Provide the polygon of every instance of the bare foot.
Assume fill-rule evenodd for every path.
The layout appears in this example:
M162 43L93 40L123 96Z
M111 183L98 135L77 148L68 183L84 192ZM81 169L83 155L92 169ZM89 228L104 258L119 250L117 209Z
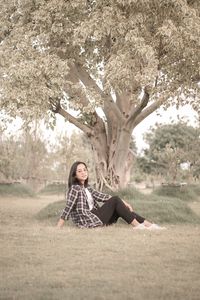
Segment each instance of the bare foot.
M143 223L146 228L147 226L147 228L151 226L152 224L152 223L146 220L143 222Z

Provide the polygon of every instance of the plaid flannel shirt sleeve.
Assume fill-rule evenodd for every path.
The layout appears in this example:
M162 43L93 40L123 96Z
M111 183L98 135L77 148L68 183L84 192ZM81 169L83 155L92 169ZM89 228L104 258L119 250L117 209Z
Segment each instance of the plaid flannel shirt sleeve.
M95 200L100 202L104 202L111 198L112 196L108 194L100 192L90 187L87 189L89 189L92 195Z
M78 198L78 194L79 190L78 191L77 186L72 186L68 192L67 193L67 197L66 206L63 211L61 215L61 218L64 220L69 218L70 213L72 209L75 204L75 203Z

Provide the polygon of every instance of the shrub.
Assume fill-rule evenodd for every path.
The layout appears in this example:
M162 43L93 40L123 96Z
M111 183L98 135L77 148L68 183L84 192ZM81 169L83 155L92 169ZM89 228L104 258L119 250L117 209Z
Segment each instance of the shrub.
M134 210L146 218L153 222L158 223L180 224L181 223L200 223L200 218L192 210L187 204L187 203L177 198L167 197L163 197L152 195L148 199L141 201L136 199L133 204Z
M128 199L126 200L130 200L134 199L132 200L138 199L143 200L141 199L146 199L146 195L145 195L136 189L137 188L131 187L126 188L121 190L116 191L118 192L113 192L110 194L114 195L118 194L117 195L120 197L125 200Z
M0 195L5 197L6 196L26 197L34 197L35 195L35 194L31 189L31 188L23 184L17 183L13 183L15 184L0 184Z
M39 192L42 194L62 194L64 195L66 189L66 185L64 184L58 184L52 183L54 184L50 184L48 185Z
M181 187L175 186L163 186L158 188L153 191L153 195L154 194L161 196L173 197L178 198L184 201L188 201L188 202L196 200L200 189L199 187L195 189L194 186L189 186L185 185L187 186L179 186Z
M39 221L43 221L47 223L49 223L53 225L56 225L57 221L58 221L62 211L64 209L66 202L65 200L60 200L62 201L57 201L48 205L39 211L39 212L36 216L36 217ZM72 222L70 221L66 224L71 225L72 225Z
M200 185L194 184L192 185L190 185L190 187L197 196L199 199L200 193Z

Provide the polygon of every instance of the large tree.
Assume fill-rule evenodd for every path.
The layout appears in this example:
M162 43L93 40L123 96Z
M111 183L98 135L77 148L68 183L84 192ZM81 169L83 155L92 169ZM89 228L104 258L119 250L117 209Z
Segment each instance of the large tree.
M21 115L27 119L40 115L44 116L47 112L51 116L51 112L59 113L85 133L91 142L95 154L97 170L100 184L105 183L113 187L124 186L128 181L133 154L130 150L131 135L135 127L148 116L162 105L168 106L174 104L178 106L190 102L196 110L198 103L198 91L200 55L200 0L46 0L23 0L17 1L9 0L5 1L1 0L0 21L0 62L1 66L0 83L1 105L6 112L14 116Z

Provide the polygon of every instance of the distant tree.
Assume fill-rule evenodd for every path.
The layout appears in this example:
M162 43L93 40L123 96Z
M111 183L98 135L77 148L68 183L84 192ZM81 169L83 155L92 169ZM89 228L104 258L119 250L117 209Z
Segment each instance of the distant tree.
M85 135L81 133L74 133L69 137L65 135L57 136L53 143L47 143L41 132L40 122L37 121L32 123L30 130L22 130L16 134L10 135L6 134L0 123L0 180L5 180L9 181L18 180L26 180L28 183L37 185L37 182L54 181L66 181L69 173L69 170L73 162L77 160L83 161L88 165L90 172L90 176L95 179L95 167L92 148Z
M48 113L52 116L51 112L58 113L82 130L88 137L92 145L100 184L103 182L113 187L125 186L132 166L133 157L129 147L132 133L135 127L154 111L162 105L166 107L173 105L179 106L190 102L195 109L199 109L199 76L200 53L199 49L200 5L200 0L106 0L77 0L71 1L59 0L23 0L17 1L9 0L1 1L0 22L0 91L1 108L9 114L14 116L19 115L28 120L34 118L39 115L45 117Z
M164 125L158 124L148 133L146 135L145 139L149 147L144 152L144 157L139 158L138 162L140 166L145 172L150 173L157 173L167 176L169 180L175 181L181 169L180 168L182 163L186 163L188 166L188 170L197 170L200 163L200 129L188 125L184 122L180 122L176 124L170 124Z
M20 143L16 141L12 138L5 140L1 138L0 143L0 150L1 148L0 155L0 169L1 179L10 180L15 180L19 179L20 174L18 173L19 169L19 165L17 159L17 150L19 149Z
M48 154L46 146L44 140L36 134L30 134L29 132L25 132L23 135L21 142L19 154L21 155L21 177L27 180L27 181L38 180L45 180L47 177L48 170L49 168L50 167L46 166L47 158L47 154Z
M11 181L24 179L28 181L32 180L33 178L39 180L45 180L46 167L47 151L44 141L37 135L35 131L31 134L26 131L22 131L21 134L15 135L9 135L4 132L1 132L0 145L1 150L0 153L0 172L3 176L2 177L6 179Z
M91 146L88 141L86 137L81 133L74 133L69 137L62 135L59 139L57 136L57 141L56 145L52 144L49 151L49 156L51 168L55 178L66 181L68 177L70 168L74 161L81 161L85 162L88 166L90 173L91 177L95 177L95 169L93 153Z

